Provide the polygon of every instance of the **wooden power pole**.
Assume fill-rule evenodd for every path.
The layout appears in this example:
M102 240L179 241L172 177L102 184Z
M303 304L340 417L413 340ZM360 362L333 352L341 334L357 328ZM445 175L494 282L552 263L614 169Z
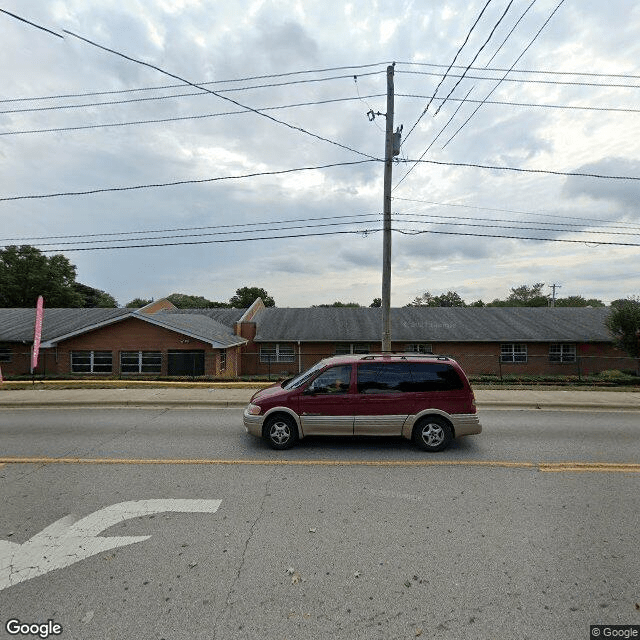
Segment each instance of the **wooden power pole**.
M391 195L392 170L394 151L394 65L388 65L387 70L387 101L386 124L384 181L383 210L383 263L382 286L382 351L391 351L391 327L390 308L391 286Z

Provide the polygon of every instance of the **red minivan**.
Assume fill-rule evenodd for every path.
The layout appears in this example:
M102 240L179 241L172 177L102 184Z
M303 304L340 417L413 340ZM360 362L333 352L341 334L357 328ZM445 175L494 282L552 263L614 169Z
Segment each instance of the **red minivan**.
M453 438L480 433L481 427L476 411L474 395L466 375L458 363L449 357L417 354L370 354L332 357L321 361L305 372L254 394L244 412L244 426L249 433L266 439L273 449L286 449L294 445L297 440L309 435L352 435L404 436L426 451L439 451L447 447Z

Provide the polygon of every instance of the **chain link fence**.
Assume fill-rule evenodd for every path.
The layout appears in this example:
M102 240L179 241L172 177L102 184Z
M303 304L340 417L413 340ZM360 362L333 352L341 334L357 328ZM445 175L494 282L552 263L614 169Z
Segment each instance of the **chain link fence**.
M506 360L502 355L465 353L439 354L453 358L460 364L470 378L477 381L512 381L531 379L550 380L561 379L584 381L596 378L605 382L637 377L639 376L640 361L635 358L620 356L590 356L576 355L572 357L543 355L515 355ZM241 355L243 377L258 377L274 380L290 377L308 369L321 360L334 354L324 353L301 353L287 354L283 357L262 354L258 352L246 352Z

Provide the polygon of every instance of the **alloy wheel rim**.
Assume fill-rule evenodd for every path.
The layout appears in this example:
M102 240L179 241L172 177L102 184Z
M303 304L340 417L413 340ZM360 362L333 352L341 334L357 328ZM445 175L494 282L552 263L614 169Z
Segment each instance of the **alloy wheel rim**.
M422 428L421 435L422 438L425 443L430 446L438 446L443 442L444 438L444 433L443 429L440 425L433 423L429 423Z

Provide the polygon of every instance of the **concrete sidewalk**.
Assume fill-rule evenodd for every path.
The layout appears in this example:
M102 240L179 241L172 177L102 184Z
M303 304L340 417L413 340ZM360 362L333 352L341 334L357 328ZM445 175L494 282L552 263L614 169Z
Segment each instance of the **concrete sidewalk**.
M0 409L28 408L137 407L178 407L187 408L244 407L258 388L227 388L214 387L182 389L178 388L106 389L44 389L0 390ZM478 409L519 409L595 411L640 411L640 392L576 390L475 390Z

